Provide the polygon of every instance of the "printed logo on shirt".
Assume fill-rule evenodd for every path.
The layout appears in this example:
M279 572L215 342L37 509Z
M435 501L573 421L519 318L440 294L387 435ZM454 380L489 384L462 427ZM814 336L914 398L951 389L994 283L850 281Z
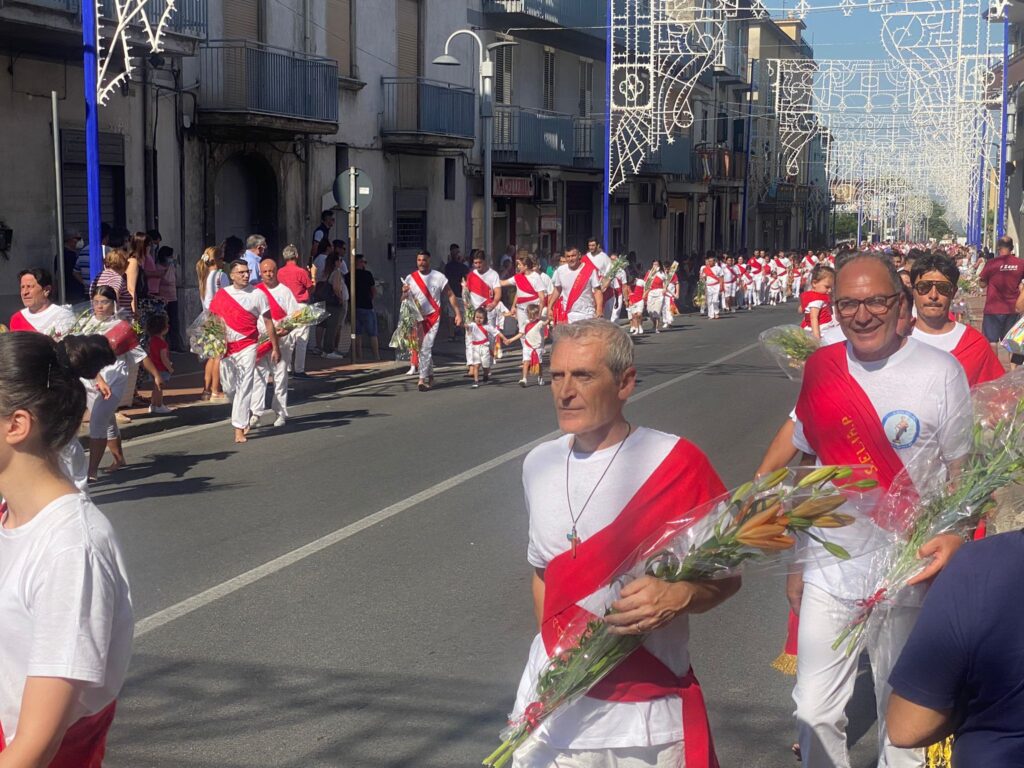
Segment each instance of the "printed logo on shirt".
M897 450L904 450L914 446L920 437L921 429L920 421L916 415L908 411L902 410L897 410L886 414L882 421L883 429L893 447Z

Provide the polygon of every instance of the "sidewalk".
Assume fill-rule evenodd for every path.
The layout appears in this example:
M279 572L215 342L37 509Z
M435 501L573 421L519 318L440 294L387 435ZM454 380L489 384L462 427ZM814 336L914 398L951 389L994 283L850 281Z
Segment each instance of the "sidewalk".
M203 390L203 364L193 353L171 353L175 372L164 388L164 403L175 410L171 414L163 415L150 414L147 406L126 408L118 411L118 422L123 439L127 440L179 427L210 423L230 418L231 400L203 401L199 399ZM379 362L364 362L349 364L347 360L335 360L307 355L306 372L311 378L305 379L289 378L290 404L295 405L307 400L311 395L350 388L393 375L408 368L408 362L395 362L392 349L382 348L380 353L385 359ZM151 394L151 384L147 380L140 387L139 393L148 404ZM88 423L79 428L79 440L88 441ZM347 352L348 339L344 339L343 352ZM364 356L370 352L364 344ZM122 415L127 416L130 421L123 420Z

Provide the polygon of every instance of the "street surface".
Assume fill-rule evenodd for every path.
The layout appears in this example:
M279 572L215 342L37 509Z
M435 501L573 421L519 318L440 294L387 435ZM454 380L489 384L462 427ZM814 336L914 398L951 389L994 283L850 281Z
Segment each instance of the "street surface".
M549 387L518 387L517 350L499 365L498 383L471 391L460 369L441 374L434 392L417 393L414 378L395 377L343 394L319 395L294 407L286 431L259 429L239 451L225 423L148 437L125 445L130 467L96 488L95 501L114 523L127 557L138 623L134 657L104 763L112 768L221 768L345 766L371 768L475 766L497 745L534 632L526 553L527 523L520 484L521 460L536 441L552 437L556 428ZM692 315L677 318L673 331L638 341L639 388L627 412L632 422L684 435L707 452L728 487L748 480L776 429L794 403L797 390L755 346L760 330L796 319L791 305L709 321ZM722 766L794 767L791 681L769 668L784 639L786 612L783 577L754 576L723 608L692 620L694 669L703 686ZM874 764L874 706L866 684L850 706L855 768ZM443 344L453 361L462 345Z

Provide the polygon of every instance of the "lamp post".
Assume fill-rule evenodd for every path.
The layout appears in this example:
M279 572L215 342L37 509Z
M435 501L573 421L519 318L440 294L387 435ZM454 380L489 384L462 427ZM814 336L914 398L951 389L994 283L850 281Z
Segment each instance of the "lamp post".
M477 33L468 29L460 29L452 33L446 41L443 55L439 56L433 60L434 65L447 66L458 66L462 63L449 53L450 44L458 35L467 35L476 42L479 52L479 79L481 131L483 135L482 148L484 171L484 219L483 236L485 253L489 253L493 245L493 186L492 162L494 106L493 85L495 69L490 53L497 48L519 45L511 41L501 41L485 45Z

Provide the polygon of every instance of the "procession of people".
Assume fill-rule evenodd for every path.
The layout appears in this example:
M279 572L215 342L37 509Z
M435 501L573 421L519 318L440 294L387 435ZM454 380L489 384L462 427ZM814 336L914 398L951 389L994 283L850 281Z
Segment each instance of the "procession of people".
M955 483L971 444L971 388L1005 375L995 346L1019 319L1005 312L985 326L987 337L957 318L956 303L963 276L997 284L1002 304L1021 301L1012 241L1002 241L997 271L979 261L976 253L934 244L858 244L833 251L747 255L708 252L702 266L605 254L596 238L584 250L566 249L557 267L523 250L504 278L483 251L473 251L468 270L435 270L429 251L402 281L401 300L418 319L406 330L417 391L428 393L435 385L434 346L446 312L455 330L464 332L466 374L476 390L495 377L504 348L519 342L520 352L510 365L522 386L550 384L558 426L564 434L531 450L522 466L537 630L518 690L514 717L528 724L526 744L486 764L518 767L711 768L719 764L698 672L703 661L690 651L689 616L719 609L742 587L738 570L719 577L659 578L657 571L630 575L608 595L610 609L594 610L594 597L608 589L605 577L684 512L706 508L727 491L706 454L683 438L631 421L623 411L637 387L637 338L669 329L691 289L708 320L792 302L792 316L819 348L807 359L796 404L752 477L763 478L798 461L804 465L845 468L890 493L905 479L922 489L933 479ZM114 411L133 391L139 366L153 377L154 395L172 372L166 312L148 309L138 287L152 276L145 268L151 238L139 238L132 254L113 246L79 316L53 301L53 277L42 268L18 275L23 308L0 337L0 765L99 766L130 657L132 614L128 579L111 526L88 497L106 450L114 473L126 463ZM951 612L966 610L953 581L957 572L984 582L986 564L970 553L989 546L983 524L946 530L920 543L921 568L853 654L836 647L848 606L863 598L867 560L835 558L836 550L858 553L885 536L875 520L849 502L828 512L838 529L829 540L813 538L783 589L791 607L787 651L794 655L795 755L808 768L849 767L845 710L856 683L862 651L871 661L878 722L879 766L908 768L930 765L926 748L952 734L954 766L1024 765L1024 665L1013 661L1002 677L980 671L993 662L989 645L964 641L952 649L914 630L926 615L933 634L957 632L942 623ZM204 253L198 268L204 308L200 336L207 396L229 396L234 443L245 444L265 412L268 384L276 428L289 420L289 376L303 374L306 340L328 313L309 310L318 293L347 301L330 282L339 254L327 249L330 221L312 246L323 262L306 267L294 246L283 249L283 265L268 251L265 239L238 237ZM558 719L542 717L533 698L538 678L565 653L569 627L602 626L631 649L577 699L561 703ZM960 676L929 677L914 649L959 654ZM758 540L765 548L791 546L782 528ZM89 410L88 460L76 435ZM145 278L129 283L126 263L135 260ZM372 277L356 306L373 302ZM327 349L335 327L317 335Z

